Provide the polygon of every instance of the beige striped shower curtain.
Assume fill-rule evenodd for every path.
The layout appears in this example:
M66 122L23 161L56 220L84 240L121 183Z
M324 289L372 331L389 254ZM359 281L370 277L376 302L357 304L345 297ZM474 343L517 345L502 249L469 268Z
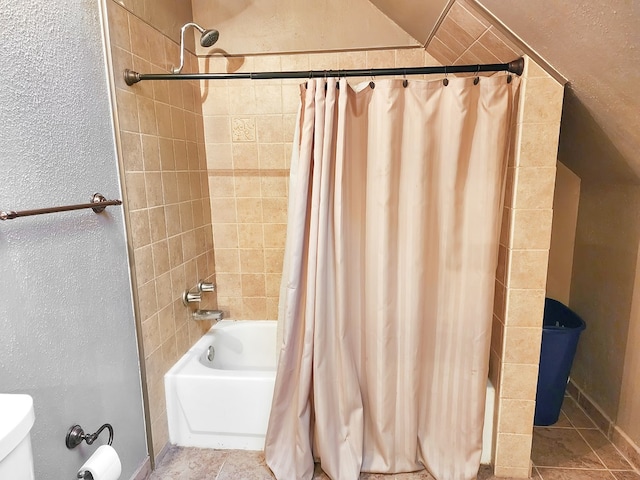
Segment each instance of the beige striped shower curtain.
M301 87L301 103L292 164L286 256L280 303L282 337L276 383L265 448L266 461L278 480L311 480L315 460L332 480L356 480L361 472L397 473L426 469L438 480L466 480L475 478L480 459L495 274L510 131L519 79L497 74L474 83L474 78L450 78L447 86L441 81L387 79L352 87L343 79L311 79Z

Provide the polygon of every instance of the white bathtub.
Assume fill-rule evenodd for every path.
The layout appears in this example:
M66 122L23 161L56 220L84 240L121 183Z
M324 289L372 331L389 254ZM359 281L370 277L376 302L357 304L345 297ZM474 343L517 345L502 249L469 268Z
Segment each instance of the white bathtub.
M275 379L276 357L276 321L241 321L223 320L206 333L165 375L165 386L170 442L177 445L205 448L263 450ZM491 457L495 391L488 381L483 439L482 464L490 463ZM208 359L209 346L213 346L212 360Z
M170 442L177 445L207 448L261 450L263 446L269 417L275 380L276 354L276 321L241 321L223 320L213 327L165 374L165 388ZM212 362L206 358L210 345L215 353Z

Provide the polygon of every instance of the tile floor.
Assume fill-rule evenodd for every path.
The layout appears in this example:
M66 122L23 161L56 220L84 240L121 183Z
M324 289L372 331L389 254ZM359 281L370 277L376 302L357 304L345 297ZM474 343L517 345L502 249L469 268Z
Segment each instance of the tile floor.
M640 476L600 431L579 406L570 397L566 397L560 419L553 427L535 427L534 432L532 458L533 466L532 477L536 480L640 480ZM262 452L230 450L214 450L172 447L152 474L149 480L274 480L273 476L265 463ZM361 474L360 480L434 480L429 474L424 471L414 473L393 475ZM478 474L478 480L495 480L491 468L482 466ZM313 480L329 480L318 465Z

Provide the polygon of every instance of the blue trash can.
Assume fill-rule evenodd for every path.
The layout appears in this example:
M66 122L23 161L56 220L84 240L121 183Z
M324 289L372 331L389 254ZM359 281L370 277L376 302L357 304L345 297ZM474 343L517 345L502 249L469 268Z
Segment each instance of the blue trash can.
M576 313L560 302L550 298L545 298L542 339L534 421L534 425L539 426L552 425L558 421L570 372L580 335L586 327L585 323Z

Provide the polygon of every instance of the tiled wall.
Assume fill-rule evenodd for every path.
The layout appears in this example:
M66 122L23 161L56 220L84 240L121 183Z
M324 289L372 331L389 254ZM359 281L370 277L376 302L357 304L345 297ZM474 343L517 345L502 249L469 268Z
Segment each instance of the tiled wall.
M431 40L427 46L427 50L430 54L444 65L457 64L499 63L507 63L523 55L523 51L508 39L466 1L458 0L453 4Z
M147 429L151 437L152 457L156 457L168 441L163 375L177 360L210 326L209 322L193 322L181 301L181 295L185 289L194 287L199 279L213 280L214 264L210 209L199 85L195 82L142 82L129 88L122 79L122 71L127 67L142 72L164 72L179 61L179 49L175 43L113 1L107 0L111 53L115 78L115 97L121 166L130 251L132 255L134 294L143 365L143 386L147 403ZM215 294L204 294L203 308L215 306ZM188 54L186 72L198 66L192 54Z
M513 149L508 170L507 189L497 276L494 326L490 367L493 379L498 385L496 426L495 475L524 478L529 475L531 440L540 349L542 320L547 274L556 168L556 153L564 86L559 84L528 58L520 93L520 100Z
M192 5L190 1L160 0L114 0L119 4L123 6L134 15L153 27L172 40L176 42L180 42L180 29L185 24L193 21ZM185 41L190 51L194 52L194 36L189 32L185 37Z
M203 109L213 228L216 248L215 255L219 307L234 319L276 319L284 249L287 215L288 168L300 95L299 80L223 81L203 81ZM267 55L227 60L220 57L200 59L202 72L226 72L242 62L240 71L319 70L433 65L438 63L421 48L394 50L362 51L317 54Z
M529 477L534 412L550 240L559 130L564 87L528 58L520 89L518 113L514 123L499 253L490 361L490 377L497 388L494 433L494 466L496 476L523 478ZM455 1L426 50L444 64L507 63L522 55L522 50L502 34L466 1Z

